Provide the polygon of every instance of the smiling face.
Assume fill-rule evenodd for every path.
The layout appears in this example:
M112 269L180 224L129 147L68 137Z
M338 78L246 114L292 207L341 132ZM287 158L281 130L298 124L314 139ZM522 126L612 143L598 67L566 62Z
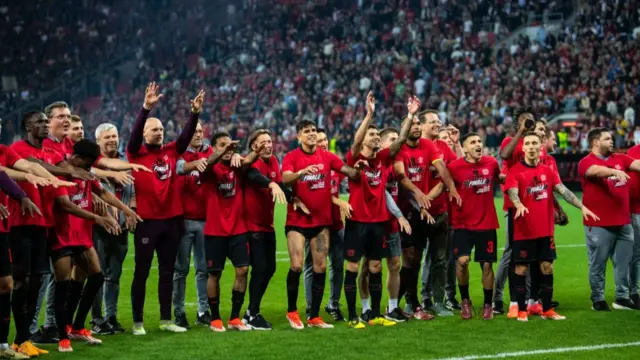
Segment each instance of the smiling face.
M196 127L196 129L190 143L190 147L195 148L193 149L198 149L202 146L203 142L203 136L204 134L202 126L199 122Z
M454 145L453 142L450 137L449 131L446 129L441 129L438 134L438 139L445 141L449 148L453 149Z
M525 159L531 162L537 161L539 158L542 145L541 139L536 135L526 135L523 140L523 151L525 155Z
M311 125L306 126L298 132L297 137L299 143L304 145L308 147L313 147L317 145L317 131L315 126Z
M412 123L408 137L409 140L414 141L419 140L422 134L422 127L420 121L416 118L418 117L414 117L412 121Z
M439 116L435 113L428 113L424 115L425 122L421 125L422 132L422 136L431 139L437 139L442 124Z
M317 138L316 143L317 147L322 149L324 150L328 150L329 144L328 138L325 132L317 132Z
M97 140L97 143L100 147L102 154L109 154L112 158L116 154L119 144L119 139L117 130L114 128L102 132Z
M384 149L388 148L398 139L399 135L396 131L392 131L385 134L384 138L381 139L382 144L382 148Z
M215 142L214 147L215 151L221 151L225 149L229 144L232 141L230 137L226 136L224 136L216 139L216 144ZM226 162L230 161L232 156L234 152L233 150L229 150L222 155L221 159Z
M72 121L70 124L68 135L74 143L75 143L83 139L84 139L84 129L82 121Z
M363 143L364 146L369 148L374 152L378 151L381 147L381 138L380 138L378 130L375 128L369 128L366 133L365 136Z
M258 148L263 147L263 149L260 154L259 154L261 158L266 159L270 159L273 153L273 148L272 139L269 134L260 134L256 139L252 145L252 149L255 150L260 149Z
M466 138L463 143L463 149L465 153L466 157L468 161L476 162L480 160L483 154L483 144L480 136L476 135L473 135Z
M146 143L152 145L158 145L158 146L162 145L163 141L164 132L164 128L162 124L159 119L155 118L148 118L145 124L143 135Z

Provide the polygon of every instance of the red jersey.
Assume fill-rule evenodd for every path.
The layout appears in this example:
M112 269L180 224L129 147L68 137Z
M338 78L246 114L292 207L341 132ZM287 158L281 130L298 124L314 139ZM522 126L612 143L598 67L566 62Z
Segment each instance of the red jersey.
M254 185L248 185L245 190L244 202L246 211L246 224L249 231L254 232L274 232L274 206L273 197L270 189L261 187ZM279 163L276 157L273 154L267 163L261 157L251 166L256 169L263 175L273 182L278 184L282 183L282 178Z
M398 182L396 178L395 173L392 166L387 169L388 173L388 176L386 185L386 189L392 197L397 205L398 199ZM387 214L388 218L387 222L385 226L385 234L394 234L400 231L398 222L396 218L387 210Z
M460 207L456 204L451 204L451 218L454 229L463 229L475 231L490 230L499 228L493 193L495 179L499 176L500 170L498 162L492 156L482 156L478 163L470 163L465 158L461 158L449 164L448 168L455 183L458 191L462 199L462 206Z
M512 154L509 159L503 160L502 165L502 173L506 175L511 168L516 165L524 161L525 156L523 150L523 137L521 137L518 142ZM501 187L502 192L505 194L503 208L505 211L510 208L513 208L513 205L510 200L506 194L506 189L503 184ZM500 146L500 152L508 145L512 138L513 137L506 137L502 142ZM546 150L542 147L541 152L540 162L544 164L547 156ZM557 166L556 171L557 173Z
M220 162L215 164L210 172L203 174L202 181L207 182L206 187L208 191L206 219L204 230L204 234L210 236L222 236L227 237L246 233L247 229L244 216L244 196L243 192L244 180L244 175L237 169Z
M349 179L349 189L350 191L349 202L353 209L351 220L359 222L371 223L378 222L384 222L388 220L385 191L388 175L388 169L391 164L393 159L390 154L389 148L378 151L372 159L368 159L360 154L353 156L351 151L348 151L346 158L348 165L354 166L357 161L362 159L367 160L368 165L363 168L360 178L356 180Z
M62 155L65 160L68 155L73 154L74 143L69 136L65 136L61 142L54 138L50 136L43 140L42 145L43 148L48 148L52 149L56 151Z
M630 210L632 214L640 214L640 177L637 172L633 171L629 171L630 179ZM635 160L640 159L640 144L628 149L627 154L628 156Z
M447 204L448 200L446 195L444 192L432 201L429 209L429 213L434 216L440 215L447 211ZM446 142L437 138L433 142L441 153L442 153L445 164L449 164L457 159L457 155L450 149ZM433 164L429 168L428 190L430 191L442 181L439 173Z
M138 215L144 219L167 219L183 215L183 207L181 195L180 180L176 173L176 165L178 158L183 154L178 154L175 141L160 147L154 147L142 144L138 153L134 154L127 152L127 156L130 163L143 165L152 170L152 172L138 171L133 173Z
M614 226L619 226L630 224L630 200L629 202L630 185L628 181L619 181L616 177L601 178L593 177L587 178L586 173L591 166L596 165L626 171L634 160L625 154L612 154L606 159L601 158L591 153L578 162L578 172L583 190L583 205L595 212L594 213L601 219L597 222L590 218L584 221L584 226L595 226L599 227Z
M319 169L318 173L301 176L292 186L293 192L307 207L312 215L307 215L300 211L294 211L291 203L288 205L286 225L304 228L323 227L331 226L333 222L331 192L331 170L339 172L344 165L343 161L339 159L336 155L328 151L317 148L315 152L310 154L304 152L300 147L286 154L283 160L282 167L282 173L289 171L295 173L311 165L317 165Z
M545 165L551 168L552 171L559 174L556 160L555 159L552 155L547 154L543 154L540 158L540 162Z
M340 194L340 185L345 176L338 172L331 170L330 174L331 180L331 196L339 198ZM332 213L333 223L332 230L340 230L344 228L344 223L341 214L339 205L332 204Z
M206 199L207 192L200 180L201 172L194 170L179 177L178 180L182 193L182 201L184 216L185 219L203 221L206 217L206 208L207 204ZM183 154L181 159L187 163L208 157L212 154L213 150L211 146L206 146L200 151L195 151L190 148Z
M554 217L553 190L555 186L561 183L558 174L546 165L541 164L531 166L521 163L516 165L508 172L505 184L505 189L517 188L519 197L522 203L530 212L514 220L514 241L525 240L531 240L546 237L552 237L554 233Z
M430 140L421 138L416 147L412 147L404 143L396 157L396 162L402 162L404 165L406 177L422 191L427 194L429 190L429 167L436 161L441 160L443 156L434 143ZM399 198L399 207L405 215L414 210L409 200L412 195L407 194L403 188Z
M53 250L59 250L67 247L78 246L88 249L93 247L92 228L93 222L89 220L74 216L66 212L58 211L55 214L55 230L57 237L55 243L50 244ZM71 201L77 206L82 209L89 212L93 212L92 192L102 187L98 181L89 181L74 179L73 181L77 184L76 187L59 187L58 197L63 196L68 196Z
M13 168L16 162L22 158L13 150L5 145L0 144L0 165L9 168ZM10 227L9 219L5 219L0 221L0 233L5 233L9 231ZM4 192L0 192L0 204L8 208L9 204L9 198ZM37 193L38 189L35 186L31 185ZM10 217L14 217L20 215L20 213L15 214ZM12 215L13 213L11 210L10 212Z
M33 203L41 210L42 216L35 214L32 216L21 216L20 203L14 200L10 200L10 213L16 215L10 217L11 226L23 226L30 225L52 227L55 225L54 208L55 198L61 194L60 188L56 189L50 186L38 188L26 181L18 181L18 183L28 196ZM64 161L63 155L48 147L37 148L33 146L25 140L21 140L12 144L10 148L22 158L27 158L32 157L49 164L53 165L57 165Z

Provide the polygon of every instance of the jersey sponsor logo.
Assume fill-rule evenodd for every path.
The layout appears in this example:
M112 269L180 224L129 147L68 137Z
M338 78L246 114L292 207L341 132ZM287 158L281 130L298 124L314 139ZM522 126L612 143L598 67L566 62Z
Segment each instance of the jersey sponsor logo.
M533 183L526 188L526 193L534 198L534 200L539 201L543 200L548 199L548 184L542 183L538 180L537 176L534 176ZM542 175L540 180L544 181L546 180L546 176Z
M388 180L386 185L386 189L394 198L398 196L398 184L396 180Z
M605 178L612 183L610 184L614 187L621 187L626 185L627 183L627 181L621 180L615 176L612 176Z
M408 165L407 170L408 176L410 181L415 182L421 182L424 175L424 166L420 164L422 164L422 156L417 159L412 157L410 160L409 167Z
M491 182L488 177L484 177L480 175L480 171L474 168L473 173L473 178L463 181L463 187L473 189L475 194L480 194L487 193L491 191ZM485 170L487 169L482 169Z
M227 198L232 197L236 195L236 182L233 178L233 171L227 175L224 175L218 183L217 188L219 193L222 197Z
M381 170L374 171L370 171L365 169L365 171L364 172L368 181L369 186L374 187L378 187L381 183Z
M87 209L89 206L89 202L87 198L86 200L86 194L85 192L86 186L85 182L79 182L75 188L76 192L74 193L70 193L69 196L70 199L74 204L82 209Z
M436 166L431 165L429 168L429 170L431 174L432 178L437 179L441 178L439 173L435 167Z
M187 174L187 176L188 176L194 181L195 185L200 186L201 184L200 177L200 173L198 170L194 170Z
M171 173L172 173L170 165L167 162L168 156L163 156L165 157L158 158L158 160L153 164L152 169L158 179L162 181L165 181L171 177Z
M311 190L315 190L324 189L325 187L325 174L323 173L316 173L314 174L310 174L302 176L299 180L300 183L306 183L310 191Z

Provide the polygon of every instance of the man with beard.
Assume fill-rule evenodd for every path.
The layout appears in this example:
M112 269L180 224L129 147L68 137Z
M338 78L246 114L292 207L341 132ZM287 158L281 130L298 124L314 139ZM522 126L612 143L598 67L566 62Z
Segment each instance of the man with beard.
M93 325L91 332L98 335L107 335L125 331L117 318L118 301L120 290L120 280L122 273L122 267L128 251L128 238L129 232L134 230L135 226L123 212L110 207L112 214L118 222L122 230L121 234L110 234L99 226L94 226L93 231L94 244L105 278L104 285L96 297L92 310ZM126 162L126 155L118 153L119 143L119 136L117 128L111 123L102 123L95 129L95 137L100 148L101 156L108 159L119 159ZM104 189L112 194L126 206L135 211L136 205L134 188L132 184L121 185L118 181L101 179L100 183ZM73 122L73 115L70 135L73 139L74 129L77 125ZM105 306L104 317L102 311L103 298Z
M635 309L635 304L630 300L629 287L630 264L633 256L634 234L630 221L629 176L626 171L640 172L640 160L635 160L627 155L613 152L613 139L610 131L605 128L594 128L588 132L588 140L591 152L578 163L578 172L584 193L583 200L586 205L601 210L599 219L585 219L584 224L589 264L589 279L591 290L592 309L596 311L611 311L605 299L605 272L608 258L612 258L616 288L613 308L619 310L628 310Z
M135 270L131 288L133 324L133 335L146 335L143 323L143 312L146 293L146 285L155 251L158 255L159 280L158 285L158 293L160 305L160 330L170 332L186 332L185 328L178 326L171 321L171 304L173 288L173 278L175 263L183 227L183 209L179 177L176 171L177 161L186 151L195 131L204 99L203 90L191 102L191 114L177 140L168 144L164 144L164 127L158 118L147 118L152 107L163 95L158 93L159 87L153 82L146 88L144 103L131 132L131 138L127 146L127 156L129 161L152 169L153 173L143 172L134 173L137 211L144 222L136 227L134 238L135 248Z

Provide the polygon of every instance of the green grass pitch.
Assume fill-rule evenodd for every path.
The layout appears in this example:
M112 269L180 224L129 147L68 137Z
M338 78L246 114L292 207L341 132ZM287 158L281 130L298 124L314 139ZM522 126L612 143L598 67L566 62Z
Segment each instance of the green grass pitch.
M555 264L555 297L561 304L558 311L569 318L565 321L551 322L532 317L528 323L521 323L498 315L493 321L483 321L481 317L482 291L479 277L480 269L475 264L470 267L471 277L470 290L476 313L472 321L462 321L458 313L452 318L437 318L430 322L411 321L391 328L369 327L363 330L348 329L345 324L337 324L335 329L305 329L301 331L292 330L285 318L286 306L285 280L288 267L288 257L284 233L285 207L278 206L275 219L278 239L278 267L265 296L262 307L263 316L274 324L274 330L269 332L254 331L243 333L231 331L215 334L205 327L195 327L183 334L162 333L158 328L157 273L155 266L147 283L147 294L145 308L145 325L147 336L135 337L128 333L102 337L104 344L95 348L78 342L73 343L74 353L60 354L55 346L42 346L52 352L43 358L91 359L227 359L388 359L399 358L405 360L452 358L463 358L475 355L488 355L480 358L493 358L493 354L550 349L570 348L562 352L541 353L523 356L528 359L640 359L640 345L577 352L574 347L588 347L603 344L631 343L640 341L640 311L614 311L610 313L595 313L590 308L586 250L580 212L564 203L571 220L569 226L556 228L556 241L559 260ZM119 307L119 319L130 332L131 326L130 289L134 266L132 244L124 266ZM229 315L233 274L229 265L222 278L221 314L226 323ZM187 314L192 327L195 319L195 289L192 267L187 288ZM607 299L610 304L613 300L613 283L611 265L607 273ZM501 216L501 227L498 231L500 248L504 247L504 220ZM304 308L302 283L298 306ZM496 199L496 206L501 209L502 199ZM328 297L328 284L323 309ZM341 302L346 311L344 295ZM383 300L383 307L387 301L385 293ZM245 300L245 309L248 302L248 295Z

